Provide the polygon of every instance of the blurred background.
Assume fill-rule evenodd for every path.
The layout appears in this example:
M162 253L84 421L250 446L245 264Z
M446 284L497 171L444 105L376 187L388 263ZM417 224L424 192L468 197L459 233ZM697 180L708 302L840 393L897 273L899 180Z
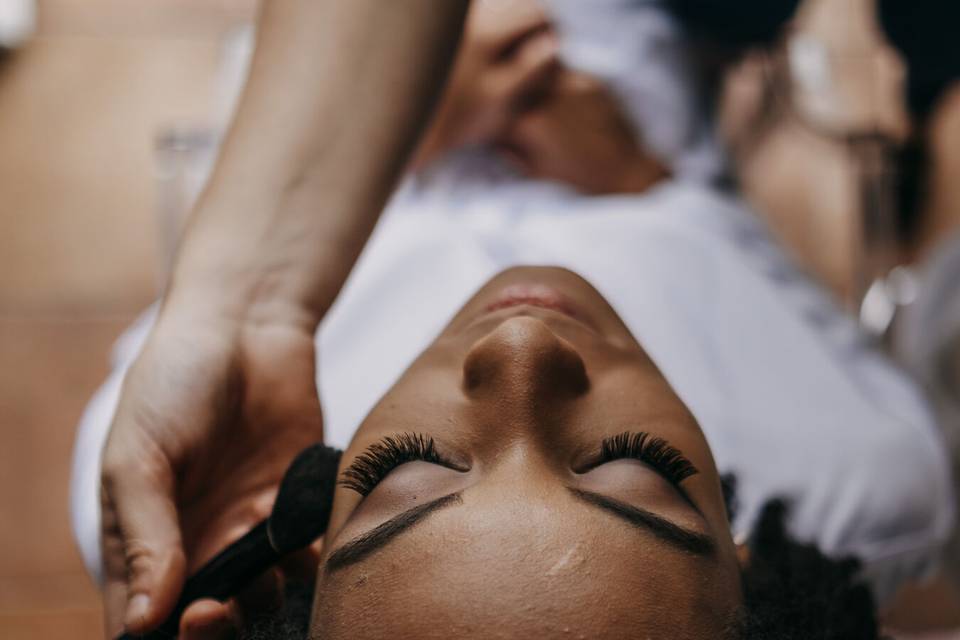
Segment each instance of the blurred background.
M235 38L253 16L254 4L240 0L45 0L35 3L0 0L0 33L7 35L0 64L0 318L0 639L68 638L83 640L102 637L98 593L86 575L70 534L67 507L69 465L75 425L86 402L108 372L110 347L120 332L155 298L170 248L168 210L183 210L179 200L196 180L195 159L209 146L207 133L223 127Z
M110 369L110 344L158 294L185 214L201 185L244 75L256 0L0 0L0 391L0 638L101 638L99 602L73 544L66 510L73 431L84 405ZM736 183L797 260L928 388L942 416L956 425L960 412L960 261L955 256L960 223L960 85L948 85L931 100L908 97L907 61L882 25L875 0L805 0L787 30L766 45L753 47L721 70L721 130L733 156ZM940 594L913 600L905 617L935 603ZM939 623L960 625L960 610L952 620L941 605Z

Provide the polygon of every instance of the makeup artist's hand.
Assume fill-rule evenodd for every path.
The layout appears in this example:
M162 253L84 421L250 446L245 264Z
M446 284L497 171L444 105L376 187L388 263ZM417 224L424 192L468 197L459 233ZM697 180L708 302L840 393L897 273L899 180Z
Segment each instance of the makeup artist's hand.
M321 412L315 385L314 330L293 322L257 322L189 317L174 318L162 315L142 354L129 372L104 454L102 485L102 540L106 576L105 599L108 632L111 638L124 628L139 633L157 626L171 611L187 576L269 513L278 484L291 459L305 447L323 438ZM194 630L180 637L221 637L214 630L228 629L242 613L236 601L224 606L209 601L189 608L180 628ZM268 575L256 588L260 596L247 601L277 602L262 589L280 592L277 575ZM301 570L314 571L317 564L306 558Z
M499 134L515 110L547 88L559 67L558 44L556 35L541 4L535 0L475 0L472 5L459 51L442 99L413 159L414 168L423 167L447 151L467 146L487 143Z

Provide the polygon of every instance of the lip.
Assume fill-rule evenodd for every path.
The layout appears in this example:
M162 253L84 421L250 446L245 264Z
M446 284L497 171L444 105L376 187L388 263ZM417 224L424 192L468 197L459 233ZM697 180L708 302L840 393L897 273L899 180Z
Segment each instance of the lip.
M486 316L495 312L518 307L532 307L544 309L562 314L585 325L593 327L589 319L569 296L550 286L538 283L522 283L509 285L503 289L488 303L484 306L482 316Z

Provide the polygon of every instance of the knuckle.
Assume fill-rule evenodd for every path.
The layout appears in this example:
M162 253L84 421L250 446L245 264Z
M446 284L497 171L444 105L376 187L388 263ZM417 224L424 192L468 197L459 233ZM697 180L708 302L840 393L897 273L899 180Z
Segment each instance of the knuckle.
M150 546L144 541L136 539L127 539L124 548L124 561L129 587L133 589L147 589L151 586L152 574L157 562L156 555Z
M163 573L172 570L179 570L186 567L186 557L179 545L164 543L160 540L151 539L141 536L130 536L124 541L123 556L129 577L133 579L139 576L148 577L157 572Z
M109 489L115 488L117 484L133 476L154 476L166 469L163 447L148 432L126 429L112 433L103 451L101 461L101 481Z

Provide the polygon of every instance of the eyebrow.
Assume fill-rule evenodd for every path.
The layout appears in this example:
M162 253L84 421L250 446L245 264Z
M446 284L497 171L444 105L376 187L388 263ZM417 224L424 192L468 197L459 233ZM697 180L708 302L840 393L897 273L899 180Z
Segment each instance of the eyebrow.
M327 572L333 572L360 561L387 544L400 534L409 529L436 511L455 504L462 504L462 492L456 492L412 508L400 514L347 542L331 554L325 564Z
M635 527L643 529L651 533L659 539L681 551L699 556L712 556L715 551L715 541L709 536L680 526L656 514L608 497L603 495L570 487L567 489L580 500L607 512Z
M699 556L711 556L715 551L715 543L711 537L679 526L653 513L599 494L568 487L569 491L577 498L622 519L631 525L648 531L661 540L682 551ZM347 542L331 554L325 564L326 572L334 572L361 561L433 513L454 504L462 504L462 492L456 492L412 508L400 514Z

